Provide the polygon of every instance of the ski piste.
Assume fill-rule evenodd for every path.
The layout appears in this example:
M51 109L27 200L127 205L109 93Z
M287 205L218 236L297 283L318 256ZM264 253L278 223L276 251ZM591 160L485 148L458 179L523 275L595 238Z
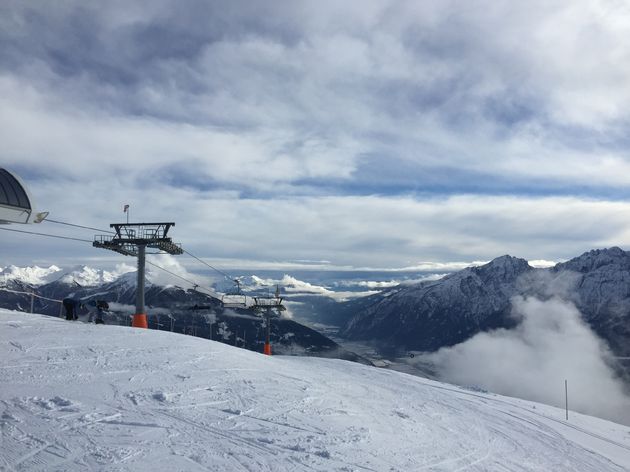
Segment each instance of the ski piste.
M630 427L572 412L570 422L565 421L563 409L474 390L341 360L280 356L270 357L204 339L169 332L67 321L51 317L0 310L0 457L6 470L162 470L353 471L468 470L618 472L630 470Z

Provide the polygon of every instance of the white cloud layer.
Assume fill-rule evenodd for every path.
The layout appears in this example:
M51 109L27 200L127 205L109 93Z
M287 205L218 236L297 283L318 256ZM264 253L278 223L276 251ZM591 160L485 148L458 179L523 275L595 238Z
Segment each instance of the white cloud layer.
M513 305L514 315L522 319L521 324L514 330L498 330L479 334L465 342L450 348L444 348L426 357L438 367L440 378L457 384L482 387L494 392L563 407L565 399L564 380L568 381L570 409L606 418L627 424L630 420L630 399L624 391L623 384L610 367L611 353L605 345L582 320L581 315L574 305L559 298L554 298L544 301L534 297L527 298L515 297Z
M256 276L251 276L256 288L265 287L272 289L276 286L281 287L287 293L291 295L319 295L331 298L339 302L370 295L378 293L378 290L371 290L360 292L332 290L324 286L314 284L300 280L292 276L286 274L280 279L263 279ZM368 287L372 289L377 287Z
M166 254L154 255L147 258L146 274L149 282L157 285L168 286L178 286L187 289L191 288L195 283L207 291L211 284L211 278L189 272L174 256Z
M133 195L146 203L141 210L132 209L140 220L161 221L169 214L176 223L170 234L175 242L182 243L185 249L198 256L220 256L233 261L263 261L279 268L287 266L284 261L300 259L325 259L332 262L328 267L397 268L408 271L449 272L506 254L533 260L568 259L593 248L630 245L630 204L565 197L538 198L466 195L420 201L411 197L307 197L273 200L207 197L188 191L163 188L154 194L133 190ZM104 267L93 258L133 264L133 260L91 247L90 241L96 231L67 230L51 223L44 223L36 230L86 239L86 243L53 239L3 232L4 264L49 266L81 263ZM123 220L121 206L113 205L104 184L96 183L94 191L77 184L77 196L60 195L61 207L55 214L57 218L97 227L105 227L107 222ZM59 189L46 186L39 189L42 201L52 201ZM182 264L197 264L186 256L177 256ZM97 204L105 209L100 216L90 209ZM427 259L444 262L419 262ZM80 221L72 215L82 215ZM83 197L89 191L90 199Z

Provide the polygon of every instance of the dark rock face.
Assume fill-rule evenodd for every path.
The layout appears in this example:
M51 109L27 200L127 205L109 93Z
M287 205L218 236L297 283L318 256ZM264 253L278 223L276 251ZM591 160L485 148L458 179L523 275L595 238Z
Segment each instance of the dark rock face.
M510 300L517 292L516 281L524 274L533 270L525 260L507 256L502 256L483 266L468 268L437 281L421 283L381 295L372 305L356 313L341 332L350 339L372 339L401 349L430 351L459 343L479 332L501 327L511 327L516 323L509 315L511 307Z
M577 295L574 300L577 307L582 313L585 320L600 337L606 340L613 351L616 355L625 357L630 356L630 253L614 247L609 249L591 251L569 261L558 265L552 269L552 273L558 276L568 271L574 272L575 276L572 288Z

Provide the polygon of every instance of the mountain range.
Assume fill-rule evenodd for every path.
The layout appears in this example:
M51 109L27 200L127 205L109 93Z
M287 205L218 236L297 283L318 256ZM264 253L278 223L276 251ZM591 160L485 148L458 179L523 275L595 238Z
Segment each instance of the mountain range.
M513 329L520 321L512 314L512 301L515 296L535 296L543 300L556 297L572 302L582 314L583 319L599 337L606 341L617 357L630 357L630 253L617 247L589 251L580 256L550 268L533 268L525 260L507 255L499 257L484 265L465 269L446 276L439 280L392 288L371 296L341 304L338 310L340 321L344 321L339 335L352 340L367 340L376 342L384 351L434 351L463 342L478 333L499 328Z
M279 290L298 306L301 319L340 327L337 334L342 340L365 341L376 345L383 354L399 354L408 351L432 351L464 342L479 333L501 328L512 329L521 321L513 314L513 299L517 296L535 296L543 300L556 297L572 302L580 312L583 319L619 358L630 357L630 253L617 247L593 250L550 268L533 268L526 260L508 255L501 256L484 265L466 268L438 279L383 288L378 293L345 301L336 301L327 290L306 285L288 276L283 277ZM189 333L260 351L265 328L263 321L248 310L223 310L218 300L196 291L153 283L149 277L146 293L150 327ZM65 272L55 266L48 268L19 268L11 266L0 270L0 286L17 291L30 292L58 300L71 294L86 299L98 297L108 300L113 309L109 323L128 324L135 299L135 273L131 267L122 267L112 273L81 266ZM271 322L272 340L277 352L340 357L357 360L357 356L344 350L328 337L294 320L281 318ZM31 296L0 291L0 307L30 311ZM59 316L59 303L34 299L35 312ZM254 277L248 287L263 290L261 281Z
M106 324L130 325L131 316L135 311L136 272L121 271L111 272L80 266L65 272L56 266L45 268L36 267L22 268L10 266L0 270L0 307L20 311L31 311L57 317L63 316L62 307L59 301L66 297L77 298L87 303L99 299L106 300L110 306L110 311L105 317ZM185 289L176 285L161 285L152 281L148 273L144 299L147 307L149 328L189 334L218 341L256 351L262 352L265 338L266 326L264 318L247 309L225 309L217 298L193 289ZM364 359L344 349L323 334L293 320L282 317L272 319L270 329L271 342L275 353L339 358L367 363ZM89 321L89 307L81 312L80 320Z

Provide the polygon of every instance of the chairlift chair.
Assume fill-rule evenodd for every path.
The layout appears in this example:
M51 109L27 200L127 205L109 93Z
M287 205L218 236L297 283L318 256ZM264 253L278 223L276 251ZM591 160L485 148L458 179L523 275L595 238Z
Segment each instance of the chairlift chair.
M255 311L265 311L268 316L279 317L281 311L286 311L286 307L282 303L283 299L280 295L279 289L277 285L275 293L273 296L269 295L268 296L254 297L254 302L253 307Z
M233 279L236 287L222 296L221 301L224 308L247 308L247 296L241 291L240 282L238 279Z
M283 298L276 299L275 297L253 297L254 301L253 307L257 309L265 309L269 308L271 309L275 309L279 311L285 311L286 307L282 304Z

